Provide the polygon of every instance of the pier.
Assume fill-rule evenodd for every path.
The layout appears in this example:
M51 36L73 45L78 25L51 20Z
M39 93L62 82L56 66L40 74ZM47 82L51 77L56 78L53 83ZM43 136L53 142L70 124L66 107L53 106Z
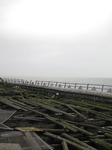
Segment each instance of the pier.
M63 95L74 96L78 98L80 98L80 97L85 99L85 98L94 100L107 101L112 102L112 85L107 85L95 84L73 83L50 81L37 81L39 80L34 81L30 80L31 81L21 79L5 78L1 78L1 80L0 81L4 83L5 84L11 84L17 86L25 86L31 88L37 89L44 92L49 92L54 94L54 96L59 94Z
M32 81L25 83L27 82L23 80L11 79L10 80L2 79L0 85L0 149L3 150L9 149L18 150L72 150L76 149L77 150L112 150L112 111L111 98L108 99L103 97L99 97L95 95L86 95L76 92L76 90L82 91L82 89L78 89L76 85L76 89L69 87L59 87L60 84L65 85L65 83L55 82L39 81L39 84ZM67 91L70 90L75 90L73 91ZM86 86L86 91L88 90ZM49 86L47 85L49 82Z

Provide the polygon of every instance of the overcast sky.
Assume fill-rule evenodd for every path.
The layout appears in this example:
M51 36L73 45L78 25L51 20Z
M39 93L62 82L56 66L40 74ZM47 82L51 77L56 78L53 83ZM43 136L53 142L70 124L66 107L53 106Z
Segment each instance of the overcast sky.
M105 77L107 78L112 77L112 0L0 0L0 76L24 76L63 77Z

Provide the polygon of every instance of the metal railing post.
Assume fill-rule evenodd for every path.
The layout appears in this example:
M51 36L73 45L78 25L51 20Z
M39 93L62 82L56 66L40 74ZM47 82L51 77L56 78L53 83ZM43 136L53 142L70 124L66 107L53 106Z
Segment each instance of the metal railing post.
M77 83L75 83L74 89L76 89L77 85Z
M104 85L102 85L102 87L101 91L105 90L104 89Z
M50 81L48 81L48 87L50 85Z
M66 88L66 82L64 85L64 88Z
M43 83L43 82L42 80L41 83L41 87Z
M87 91L89 87L89 84L87 84Z
M58 82L56 82L55 86L57 86Z

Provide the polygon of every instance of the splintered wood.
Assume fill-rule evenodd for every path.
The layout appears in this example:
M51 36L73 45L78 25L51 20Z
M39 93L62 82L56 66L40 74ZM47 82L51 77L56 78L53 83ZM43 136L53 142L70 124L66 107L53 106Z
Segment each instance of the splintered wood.
M80 150L112 150L112 103L100 102L81 99L80 100L67 98L62 96L60 97L53 97L52 93L39 93L38 89L34 89L22 87L15 87L10 85L6 85L0 84L0 112L2 115L0 116L1 124L0 133L9 132L9 130L18 131L22 133L27 141L30 145L29 150L32 149L44 150L45 148L49 150L51 149L56 150L75 150L73 149ZM18 146L17 144L19 143L11 143L19 149L23 149L20 142ZM7 144L3 147L3 137L1 136L0 144L4 149ZM3 128L2 126L6 126L8 128ZM38 136L38 141L37 139Z

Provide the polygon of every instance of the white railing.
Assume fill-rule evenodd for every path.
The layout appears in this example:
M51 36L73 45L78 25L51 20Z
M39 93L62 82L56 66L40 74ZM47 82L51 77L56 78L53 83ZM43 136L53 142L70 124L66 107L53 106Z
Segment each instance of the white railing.
M110 85L105 85L95 84L91 84L75 83L70 83L51 81L37 81L39 80L34 81L30 80L31 81L20 79L6 78L2 78L2 79L5 83L9 83L19 85L31 86L38 87L42 87L46 88L55 89L66 91L72 91L76 92L76 91L80 92L80 91L82 92L97 93L109 94L112 95L112 86Z

